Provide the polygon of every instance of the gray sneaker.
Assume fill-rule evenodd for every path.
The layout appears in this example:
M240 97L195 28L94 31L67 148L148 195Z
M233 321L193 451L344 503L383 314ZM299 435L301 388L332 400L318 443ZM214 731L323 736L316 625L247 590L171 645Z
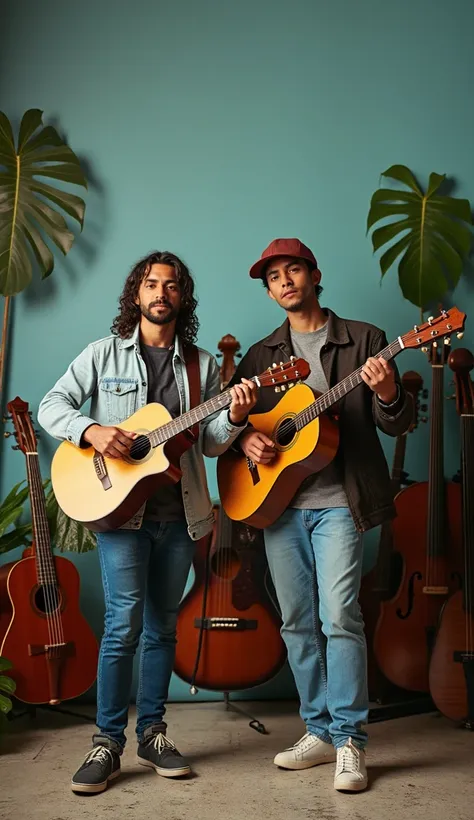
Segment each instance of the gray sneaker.
M147 735L145 730L145 736L138 746L137 755L137 763L144 766L154 769L160 775L166 777L179 777L190 774L191 768L187 761L181 755L173 742L162 731Z
M103 745L96 745L86 756L83 763L74 775L71 782L71 788L73 792L80 793L100 793L106 790L109 781L120 775L120 755L116 752Z

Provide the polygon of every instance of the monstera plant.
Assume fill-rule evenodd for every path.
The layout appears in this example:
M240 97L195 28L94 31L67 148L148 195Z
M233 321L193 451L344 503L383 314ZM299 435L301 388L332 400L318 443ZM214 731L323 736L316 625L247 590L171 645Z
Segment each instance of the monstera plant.
M12 664L6 659L0 656L0 715L2 718L10 712L12 708L12 702L9 695L13 694L16 688L16 684L11 677L10 677L2 673L12 668ZM0 729L2 728L3 720L0 720Z
M3 296L3 318L0 342L0 400L2 396L5 369L11 298L23 291L31 282L36 268L43 280L53 272L55 262L51 246L56 246L65 256L72 247L75 237L68 225L64 215L70 217L82 231L85 209L83 198L63 189L71 185L87 187L87 181L78 158L52 125L43 126L41 109L30 109L23 115L16 140L12 126L5 114L0 111L0 300ZM0 506L0 554L29 543L30 525L17 525L28 493L26 488L20 490L18 484ZM47 500L52 541L61 549L87 550L95 546L95 537L79 525L67 518L58 507L51 489Z
M46 184L45 179L67 185L72 184L87 188L87 181L77 157L61 138L53 126L43 127L41 110L31 108L23 115L16 142L11 124L4 113L0 111L0 294L4 297L3 328L0 349L0 395L2 391L5 365L10 299L25 289L31 283L35 263L43 279L49 276L54 268L54 257L48 243L52 243L66 256L76 238L67 225L63 212L73 219L82 229L86 204L81 198L55 185Z
M403 184L407 189L381 188L372 197L367 223L368 232L377 222L391 218L390 222L373 231L372 238L374 253L386 245L386 249L380 259L382 278L397 260L400 287L405 298L421 309L421 318L430 305L440 302L445 294L456 286L462 273L464 261L469 253L472 238L469 226L472 222L470 201L439 194L446 175L431 173L426 191L424 191L411 171L404 165L392 165L381 176Z

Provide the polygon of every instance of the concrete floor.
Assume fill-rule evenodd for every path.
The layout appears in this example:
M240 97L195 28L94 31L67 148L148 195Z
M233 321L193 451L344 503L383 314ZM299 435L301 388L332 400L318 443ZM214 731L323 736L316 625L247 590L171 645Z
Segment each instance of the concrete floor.
M122 774L102 796L76 796L70 791L69 780L88 749L94 725L70 717L42 713L34 722L25 717L15 720L0 743L0 819L5 820L151 820L292 820L366 820L387 817L391 820L447 820L474 820L474 735L433 714L399 719L370 725L370 743L367 759L370 787L364 794L342 794L333 790L333 763L300 772L278 770L271 762L275 753L298 739L304 732L294 703L243 703L241 707L254 712L265 724L269 735L261 735L249 728L247 718L227 711L222 703L171 704L168 711L169 734L192 762L195 774L185 780L166 780L134 763L133 719L129 728L129 744L122 760Z

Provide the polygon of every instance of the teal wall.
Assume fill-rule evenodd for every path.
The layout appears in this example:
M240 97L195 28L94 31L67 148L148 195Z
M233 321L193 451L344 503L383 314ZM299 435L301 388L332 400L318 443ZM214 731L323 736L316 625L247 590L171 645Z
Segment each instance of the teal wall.
M474 200L474 119L471 88L474 8L470 0L381 2L377 0L239 0L177 0L173 2L90 0L66 4L57 0L5 0L0 33L0 108L16 121L29 106L43 108L46 120L56 123L85 163L92 183L88 194L85 231L65 261L59 260L51 280L36 284L15 300L8 398L19 394L36 412L40 399L73 358L88 342L108 333L125 275L134 261L152 248L169 249L182 256L194 271L198 287L201 345L214 352L221 335L232 332L245 348L282 321L281 313L246 271L272 237L297 235L314 249L323 273L323 302L344 316L371 321L383 327L390 339L408 330L418 318L418 310L403 300L393 271L380 288L378 267L364 229L370 197L379 184L379 174L393 163L407 164L425 182L430 171L446 172L460 182L456 193ZM96 554L73 557L83 576L83 607L99 633L101 627L102 601ZM427 474L428 432L426 425L410 438L406 463L412 476L423 480ZM24 475L23 458L4 443L1 455L1 496ZM458 424L452 403L446 406L446 464L448 477L457 469ZM429 385L429 369L421 353L407 352L398 359L400 369L419 369ZM287 672L252 696L292 694ZM473 300L473 280L465 279L456 290L456 303L468 312ZM47 477L54 444L44 436L41 442L42 473ZM172 697L187 697L188 687L174 679ZM367 567L372 561L376 532L367 538ZM474 324L469 324L465 341L474 346ZM216 493L214 464L209 464L210 487ZM387 456L392 457L393 441L384 439Z

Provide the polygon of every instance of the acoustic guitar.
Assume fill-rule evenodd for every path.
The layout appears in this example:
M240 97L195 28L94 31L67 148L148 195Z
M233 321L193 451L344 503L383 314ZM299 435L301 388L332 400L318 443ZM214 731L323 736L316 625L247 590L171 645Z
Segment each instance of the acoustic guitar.
M264 528L276 521L287 507L304 479L326 467L336 454L339 438L337 425L324 412L362 383L361 366L339 383L315 399L315 393L306 385L295 385L270 412L250 415L249 421L255 429L265 434L275 443L276 455L270 464L255 464L242 453L229 450L219 457L217 473L220 496L225 511L231 519L243 521L259 528ZM427 321L390 344L378 354L388 361L405 349L416 349L434 340L462 330L466 316L454 307L435 318L431 317Z
M97 640L79 608L80 579L78 571L70 560L52 554L44 491L40 471L35 433L28 410L28 405L18 397L6 406L12 417L17 441L26 458L34 540L33 555L16 562L8 569L7 586L12 614L11 620L0 648L0 655L8 658L13 665L10 675L16 682L15 697L26 703L56 705L65 700L78 697L89 689L96 679L98 652Z
M119 459L104 457L92 448L80 448L66 441L59 446L53 459L51 473L53 488L59 505L70 518L80 522L92 531L103 531L119 528L133 517L151 495L165 483L176 483L181 477L179 462L184 452L191 447L195 439L186 434L189 429L216 412L230 406L232 399L230 390L226 390L173 420L165 407L157 403L149 403L120 424L121 429L138 433L131 446L128 458ZM258 387L274 387L307 378L310 371L307 361L293 358L287 364L270 368L260 375L252 378Z

